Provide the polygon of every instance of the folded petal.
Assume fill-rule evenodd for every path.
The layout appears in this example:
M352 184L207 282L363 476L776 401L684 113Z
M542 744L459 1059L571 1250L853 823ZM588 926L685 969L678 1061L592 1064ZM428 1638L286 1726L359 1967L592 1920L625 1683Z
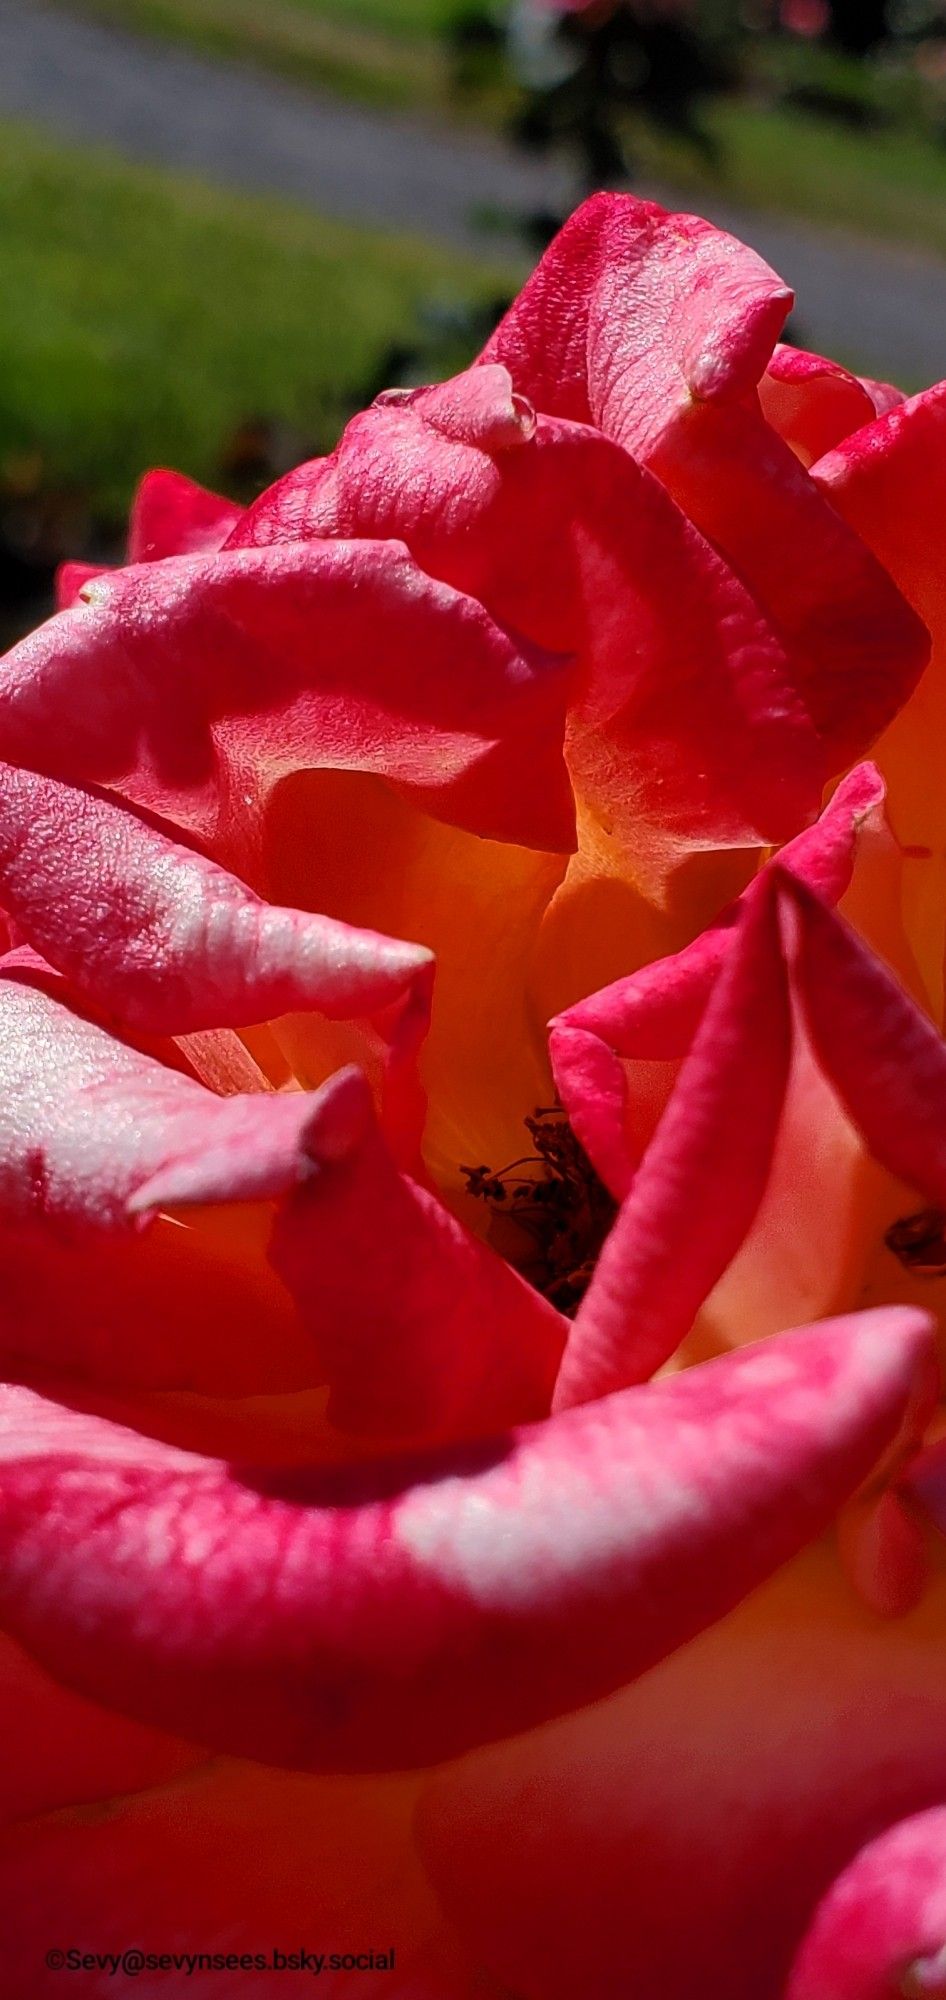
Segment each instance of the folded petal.
M9 1363L77 1371L80 1376L159 1387L194 1387L226 1395L309 1385L319 1380L314 1349L266 1258L273 1201L314 1170L313 1136L320 1127L325 1150L339 1146L368 1119L367 1085L354 1071L315 1094L263 1092L219 1098L201 1084L110 1035L44 989L48 980L13 960L6 961L0 983L0 1269L3 1275L2 1342ZM156 1209L214 1209L187 1224L163 1219L146 1229Z
M218 551L237 527L244 511L240 506L212 493L180 473L159 469L145 474L135 495L130 516L128 562L135 564L179 555ZM86 584L110 573L107 566L77 562L64 562L56 572L56 609L67 610L79 601Z
M758 385L763 416L806 467L876 416L877 402L868 385L835 362L802 349L780 344L776 348Z
M485 348L482 359L506 363L517 389L540 409L597 424L615 437L632 421L634 436L621 439L645 460L688 419L694 404L740 401L756 387L794 300L791 292L755 252L702 219L672 213L636 197L599 194L584 203L560 232Z
M895 385L869 377L857 378L870 396L876 416L883 416L890 410L903 404L907 399L905 392Z
M464 1164L497 1166L522 1154L525 1118L552 1099L545 1019L529 995L529 970L543 916L565 870L565 857L483 838L446 826L369 774L328 770L296 773L276 787L268 822L265 872L269 893L281 903L324 911L361 929L414 939L434 953L437 966L430 1029L419 1051L419 1069L427 1099L423 1152L429 1171L454 1204L465 1201ZM326 1038L320 1023L314 1046L311 1017L297 1015L281 1019L278 1035L295 1074L309 1085L323 1081ZM348 1037L336 1048L336 1065L365 1058ZM476 1204L467 1202L468 1220L477 1222Z
M173 842L108 796L100 796L9 766L0 766L0 905L15 919L22 937L68 978L75 992L121 1026L156 1035L188 1035L202 1029L244 1026L297 1010L313 1011L331 1021L359 1021L376 1027L387 1056L387 1072L412 1062L428 1025L433 964L429 951L322 917L266 904L241 882L199 854Z
M475 1434L546 1415L568 1325L562 1316L493 1251L467 1232L435 1196L398 1171L377 1130L371 1124L337 1160L321 1159L318 1173L281 1206L270 1255L296 1301L330 1386L327 1420L338 1429L394 1439L436 1439Z
M764 1197L747 1237L699 1316L690 1358L739 1341L758 1339L794 1320L895 1300L919 1300L937 1311L946 1288L928 1276L912 1275L909 1258L894 1255L906 1218L925 1206L911 1173L897 1180L869 1119L862 1121L831 1057L828 1040L812 1031L812 1014L804 997L825 974L808 969L808 945L795 937L790 949L796 998L793 1061ZM847 918L870 934L904 979L903 989L885 972L909 1019L923 1020L907 993L917 980L899 934L900 855L882 826L872 825L861 840L854 877L843 902ZM847 981L833 982L814 997L814 1005L831 1017L828 1035L859 1075L860 1096L871 1101L874 1121L896 1121L895 1099L887 1101L892 1083L860 1036L858 1004L852 1003ZM827 927L839 922L796 876L794 891L784 890L786 902L806 897ZM862 936L855 946L866 967L878 966ZM912 1127L904 1125L902 1165L911 1149ZM906 1044L893 1064L910 1059Z
M812 478L836 510L874 552L930 630L934 646L932 662L903 711L893 720L877 747L877 757L888 785L891 823L905 849L904 898L912 938L938 1018L942 1018L944 937L943 911L946 888L946 808L937 759L931 750L946 729L946 586L943 575L940 524L946 503L946 383L898 405L853 435L812 468Z
M943 1675L946 1587L942 1576L908 1618L880 1620L851 1593L829 1548L821 1546L774 1579L736 1612L613 1701L514 1743L485 1751L436 1777L419 1817L422 1852L448 1915L497 1973L531 2000L570 2000L579 1992L607 2000L692 2000L695 1994L738 2000L784 2000L790 1965L818 1903L839 1873L879 1830L946 1797L946 1686ZM854 2000L845 1988L805 1987L805 2000ZM889 2000L910 1988L853 1988L858 2000ZM886 1898L876 1882L879 1921Z
M718 1617L822 1528L899 1432L930 1368L930 1326L922 1314L892 1312L818 1327L489 1441L358 1468L246 1471L159 1445L16 1388L3 1392L0 1615L5 1629L63 1683L156 1726L266 1761L327 1768L407 1767L537 1723L617 1688Z
M582 425L540 418L513 391L507 368L480 366L448 383L382 401L352 421L333 456L286 476L254 505L231 540L231 547L279 545L289 536L395 537L404 541L425 571L478 598L498 621L543 647L576 653L579 665L569 720L567 759L577 797L606 830L615 853L639 876L654 868L659 851L787 838L817 808L824 774L819 745L794 687L781 643L731 569L683 517L659 484L602 434Z
M669 958L658 959L573 1006L552 1023L550 1049L557 1088L576 1132L605 1182L620 1199L626 1193L646 1142L637 1137L641 1124L631 1125L641 1096L647 1099L650 1072L665 1102L679 1061L690 1047L715 984L734 947L743 913L764 891L771 863L733 904L689 945ZM877 770L867 763L847 775L817 823L786 846L777 859L780 867L808 884L823 901L835 904L849 888L859 845L866 830L878 824L885 791Z
M707 536L721 547L775 625L791 653L798 686L821 739L828 770L838 772L871 747L915 691L930 657L929 633L865 543L825 501L807 472L752 406L734 405L709 411L705 422L694 421L686 455L650 461L677 501Z
M567 674L561 661L523 651L472 601L423 575L397 545L315 542L139 565L93 582L80 605L51 620L12 650L0 665L0 749L9 759L71 782L104 782L188 829L242 872L257 872L266 806L274 784L289 770L314 767L373 771L422 799L427 811L477 832L553 849L573 845L573 809L561 751Z
M775 899L767 892L749 906L668 1105L603 1250L571 1332L556 1386L555 1407L566 1408L646 1379L671 1356L690 1328L698 1308L740 1245L760 1204L767 1181L789 1073L792 1040L787 972L782 958Z
M865 545L825 502L790 449L766 423L754 392L773 350L792 296L754 253L710 225L625 196L600 195L584 205L559 234L484 351L483 361L507 364L515 386L543 412L594 423L658 475L685 513L728 558L789 646L797 685L823 744L828 771L837 772L866 749L909 697L928 659L928 635Z
M896 1177L936 1201L946 1201L946 1048L940 1035L890 971L866 949L853 931L797 881L785 879L785 900L799 913L796 978L814 1048L820 1063L877 1161Z
M140 482L134 498L129 525L128 561L132 564L219 550L240 521L244 510L239 505L209 491L182 474L164 469L150 470Z
M344 1073L321 1092L219 1097L101 1030L42 991L15 965L0 978L4 1096L2 1148L4 1209L8 1220L40 1220L62 1236L135 1227L134 1218L172 1198L175 1205L262 1199L280 1195L305 1175L306 1145L320 1125L330 1151L363 1126L370 1102L357 1072Z
M21 980L0 979L8 1113L2 1155L0 1267L14 1296L21 1287L29 1302L6 1327L7 1351L50 1368L70 1366L99 1380L172 1387L213 1382L217 1390L289 1386L293 1366L300 1384L329 1382L328 1425L402 1439L455 1436L546 1414L566 1330L559 1314L425 1191L399 1172L374 1123L368 1082L357 1071L341 1072L318 1092L234 1094L221 1098L71 1013L51 996ZM238 1348L222 1295L217 1318L193 1351L193 1324L143 1327L114 1271L133 1261L136 1232L159 1212L278 1203L273 1238L267 1247L265 1207L245 1236L275 1265L301 1321L275 1338L271 1312L257 1324L259 1351L231 1352L220 1369L219 1346ZM98 1317L102 1286L116 1285L109 1317L129 1349L123 1363L109 1358ZM65 1303L96 1251L99 1267L92 1305ZM190 1230L196 1255L208 1223L200 1217ZM145 1255L141 1285L154 1274ZM58 1281L59 1314L50 1309Z
M793 1968L785 2000L888 2000L894 1994L932 1997L946 1990L946 1809L939 1807L910 1818L882 1833L858 1854L824 1897Z

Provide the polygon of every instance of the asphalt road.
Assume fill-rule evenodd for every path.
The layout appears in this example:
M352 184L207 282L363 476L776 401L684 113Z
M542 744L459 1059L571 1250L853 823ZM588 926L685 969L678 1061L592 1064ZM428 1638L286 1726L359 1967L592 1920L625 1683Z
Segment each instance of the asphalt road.
M494 257L514 245L513 219L518 212L562 206L569 198L568 174L560 162L524 158L496 137L442 130L402 116L389 116L296 88L239 66L213 62L160 43L140 40L31 0L0 0L0 117L23 118L67 139L104 144L135 160L186 171L222 185L292 198L331 216L422 234ZM798 293L797 333L804 342L915 386L946 375L946 265L934 258L712 201L702 205L722 225L753 243ZM509 227L483 231L482 215L509 215Z

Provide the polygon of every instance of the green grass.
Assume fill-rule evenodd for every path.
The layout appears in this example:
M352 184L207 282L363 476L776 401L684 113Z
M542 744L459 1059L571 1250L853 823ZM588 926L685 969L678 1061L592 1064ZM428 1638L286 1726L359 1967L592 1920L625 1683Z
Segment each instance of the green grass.
M350 25L379 28L396 35L411 37L441 32L463 11L463 0L294 0L300 12L322 12Z
M53 146L18 127L0 127L0 493L40 488L77 493L95 518L113 518L123 510L136 477L148 464L169 463L208 483L220 482L222 453L238 425L258 415L285 427L296 456L331 444L347 414L364 399L391 343L412 341L419 307L431 300L456 309L486 299L507 276L444 251L327 222L288 206L227 196L96 154ZM468 358L460 352L445 355L449 367Z

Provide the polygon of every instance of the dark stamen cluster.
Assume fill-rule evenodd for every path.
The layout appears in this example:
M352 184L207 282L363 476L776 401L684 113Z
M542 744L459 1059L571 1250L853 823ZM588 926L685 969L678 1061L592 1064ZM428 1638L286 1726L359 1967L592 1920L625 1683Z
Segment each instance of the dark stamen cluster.
M483 1201L509 1226L507 1255L527 1279L564 1314L573 1315L587 1290L602 1246L616 1216L616 1205L563 1114L557 1106L538 1110L524 1121L535 1151L496 1171L486 1166L461 1167L470 1194Z
M884 1239L887 1246L906 1268L915 1274L924 1277L941 1277L946 1275L946 1212L934 1207L899 1219L887 1231Z

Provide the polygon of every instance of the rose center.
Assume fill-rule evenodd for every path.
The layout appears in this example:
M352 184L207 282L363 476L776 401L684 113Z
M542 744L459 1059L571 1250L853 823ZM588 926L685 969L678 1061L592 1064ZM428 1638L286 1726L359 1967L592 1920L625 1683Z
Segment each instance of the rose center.
M617 1213L617 1204L605 1187L559 1106L538 1109L523 1121L533 1150L497 1171L485 1165L461 1167L471 1196L485 1203L491 1212L491 1237L496 1247L540 1293L569 1317L575 1313L589 1285L601 1248Z

